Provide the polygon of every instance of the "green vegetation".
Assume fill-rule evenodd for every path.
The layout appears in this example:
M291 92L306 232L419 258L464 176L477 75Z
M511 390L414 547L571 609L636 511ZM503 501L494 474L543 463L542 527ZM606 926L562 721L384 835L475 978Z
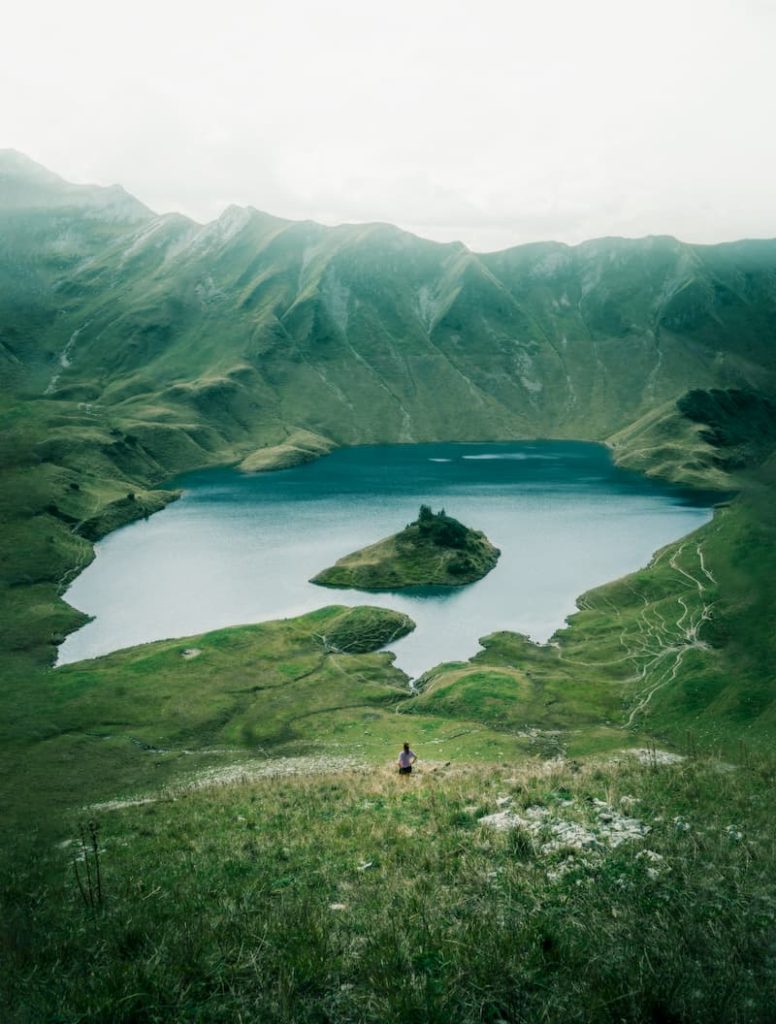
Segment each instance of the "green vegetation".
M489 722L494 714L515 729L532 730L537 749L583 754L609 741L616 744L622 729L637 729L684 747L721 751L734 758L742 747L770 750L776 725L773 687L776 637L761 624L775 621L774 596L769 581L776 569L776 520L767 505L771 491L752 478L742 499L718 510L712 523L657 553L648 567L579 597L579 610L548 646L540 647L511 632L483 638L484 650L467 663L437 666L416 683L420 692L413 704L425 714L458 715L465 707L467 717ZM511 695L500 691L497 702L488 697L496 681L503 692L505 674L515 677Z
M772 826L773 764L733 768L717 761L691 760L667 767L651 755L575 765L525 761L521 766L446 767L422 761L409 780L385 768L364 771L344 762L338 771L289 760L233 781L193 776L186 788L148 793L144 803L117 803L73 813L63 842L36 845L33 859L19 837L15 865L3 878L5 906L0 922L6 969L2 975L7 1021L216 1021L318 1022L335 1021L522 1022L567 1020L634 1024L658 1021L763 1022L772 1016L776 856ZM97 821L98 855L79 839L79 822ZM491 815L508 826L501 830L481 821Z
M262 448L249 454L240 462L239 467L243 472L257 472L289 468L306 463L330 452L334 446L331 442L308 431L294 431L284 443Z
M311 581L322 586L371 590L396 590L409 587L433 585L444 586L460 586L481 579L495 566L500 553L480 531L473 531L442 511L436 514L427 506L421 505L418 519L396 534L338 560L335 565L317 574Z
M486 255L424 241L385 225L323 227L232 208L210 225L154 214L120 189L72 186L17 154L0 153L0 660L0 792L3 814L0 1004L8 1021L483 1021L752 1022L772 1017L776 897L772 815L776 593L775 357L776 241L690 247L670 238L531 245ZM92 541L175 498L162 482L196 466L233 463L249 472L297 464L343 444L560 436L609 442L619 464L727 494L711 525L656 554L647 568L580 597L579 611L545 648L509 632L487 637L475 659L430 670L413 695L381 645L413 628L407 618L381 609L328 607L303 618L154 643L53 671L56 644L86 618L61 600L64 587L93 557ZM417 547L439 552L438 527L459 559L460 524L434 516L417 525ZM421 771L404 785L386 767L406 738L421 754ZM614 846L601 830L626 814L651 829ZM97 846L78 850L79 825L97 819ZM661 768L655 742L690 756ZM504 833L479 824L490 813L513 815ZM592 836L587 849L553 843L572 834ZM615 751L650 748L646 766Z
M16 683L2 725L0 787L6 828L15 832L29 817L31 791L40 817L38 827L53 841L60 833L63 811L87 802L178 783L197 768L231 771L234 765L254 765L270 758L308 756L336 759L354 756L367 764L383 759L387 746L400 748L406 725L400 712L408 697L408 680L378 648L408 633L414 626L406 616L386 609L330 606L296 619L225 629L199 636L151 643L39 674L32 689L27 675ZM522 759L531 748L525 738L472 721L415 716L412 727L420 742L447 759ZM23 770L24 786L17 784Z

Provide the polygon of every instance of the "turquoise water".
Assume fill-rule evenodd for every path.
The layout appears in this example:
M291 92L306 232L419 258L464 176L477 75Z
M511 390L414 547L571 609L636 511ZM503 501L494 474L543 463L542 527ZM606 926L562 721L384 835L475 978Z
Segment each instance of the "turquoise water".
M376 604L407 612L418 625L414 633L392 645L397 665L413 677L442 661L465 659L478 652L478 637L508 628L545 642L575 609L575 598L585 591L646 564L654 550L704 524L711 516L710 499L615 468L604 446L574 442L370 446L346 449L296 469L248 476L227 468L198 471L171 482L185 490L182 499L148 520L127 526L97 544L95 560L74 582L65 595L70 604L96 617L60 647L60 665L156 639L190 635L219 627L294 616L327 604ZM322 589L306 581L341 556L399 530L416 517L420 503L431 504L486 534L503 552L496 568L484 580L457 590L378 593Z

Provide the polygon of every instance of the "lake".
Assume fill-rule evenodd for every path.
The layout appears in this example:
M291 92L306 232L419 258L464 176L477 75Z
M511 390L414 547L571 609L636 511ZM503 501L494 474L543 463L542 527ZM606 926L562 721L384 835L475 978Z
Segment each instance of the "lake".
M478 652L478 638L498 630L514 630L543 643L562 625L583 592L645 565L654 551L709 521L713 500L615 467L605 446L579 442L542 442L368 446L345 449L298 468L253 475L222 468L192 472L168 484L185 490L182 498L151 518L127 526L96 544L96 560L72 583L65 596L69 604L96 617L60 646L59 665L157 639L186 636L220 627L295 616L327 604L375 604L406 612L418 624L414 633L392 645L397 665L413 678L442 661L465 659ZM482 530L502 552L498 565L485 579L463 588L374 593L320 588L309 583L309 578L344 555L395 532L416 518L421 502Z

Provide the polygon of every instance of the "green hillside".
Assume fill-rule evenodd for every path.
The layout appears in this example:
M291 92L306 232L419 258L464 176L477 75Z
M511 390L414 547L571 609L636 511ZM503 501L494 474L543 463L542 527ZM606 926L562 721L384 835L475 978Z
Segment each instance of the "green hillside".
M772 818L776 594L776 240L693 247L668 237L528 245L488 255L422 240L385 224L322 228L232 206L210 225L152 212L119 188L71 185L16 152L0 153L0 771L3 883L1 1004L7 1020L432 1020L767 1021L775 979ZM56 645L86 618L61 600L68 583L93 557L95 539L176 499L163 482L194 467L233 464L250 473L299 464L348 443L573 438L607 442L618 464L720 494L712 523L658 553L644 569L579 597L578 611L545 647L508 632L490 635L472 660L434 667L409 694L406 678L378 648L413 628L407 617L380 609L327 607L297 619L167 640L54 670ZM409 739L422 755L410 789L398 790L389 769L402 742ZM620 849L604 835L618 814L648 823ZM102 857L106 895L83 873ZM481 820L511 813L503 832ZM98 821L99 843L91 848L87 821Z
M177 215L157 216L119 189L70 185L17 153L0 154L0 356L4 361L2 411L2 638L9 694L44 687L56 644L84 618L60 600L64 586L92 557L91 542L125 522L150 514L176 495L158 488L171 475L196 466L238 461L247 472L298 463L343 443L546 436L607 440L622 465L741 497L708 529L721 537L718 558L725 565L739 532L768 536L770 483L751 475L768 457L775 437L773 327L776 322L776 242L745 242L714 247L689 246L670 238L604 239L573 247L549 243L478 256L459 244L437 245L384 225L324 227L285 221L248 209L232 208L204 227ZM716 647L734 649L749 619L732 611L753 598L746 575L732 568L715 610ZM690 668L706 651L701 645L683 656L671 682L649 698L648 711L676 736L698 710L675 702ZM640 690L624 683L618 720L600 672L595 671L587 714L620 724ZM648 585L676 600L681 573L663 581L658 563L644 572ZM582 612L560 644L595 645ZM750 644L751 677L767 673L767 645ZM772 588L764 570L758 599L767 600ZM626 615L627 593L617 591L618 616ZM676 722L658 713L671 696ZM757 548L756 567L767 566L769 553ZM713 627L703 618L698 644ZM745 715L731 735L750 727Z
M776 242L745 242L714 247L690 246L669 238L605 239L572 247L547 242L482 256L456 244L438 246L382 224L334 228L285 221L248 209L229 208L216 222L202 226L177 215L156 216L121 190L69 185L20 155L7 151L0 156L0 338L4 541L9 550L8 584L23 580L38 587L32 628L24 628L23 644L46 662L45 646L77 618L55 601L57 583L91 556L74 525L84 520L119 522L142 513L143 505L116 505L130 493L151 492L163 480L187 468L247 459L246 469L304 459L332 445L364 442L559 437L604 440L615 434L617 459L628 465L696 483L726 488L697 420L686 417L674 403L692 389L731 388L770 395L774 381L773 325L776 320ZM29 599L17 591L9 598L13 610Z

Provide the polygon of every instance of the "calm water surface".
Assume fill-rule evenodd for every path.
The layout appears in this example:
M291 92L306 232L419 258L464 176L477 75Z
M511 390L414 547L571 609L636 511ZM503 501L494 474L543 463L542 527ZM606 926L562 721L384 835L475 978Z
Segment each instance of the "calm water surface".
M584 591L644 565L656 549L700 526L711 517L710 500L616 468L603 446L574 442L373 446L345 449L303 467L247 477L231 469L203 470L171 482L184 490L183 498L148 520L123 528L96 545L96 560L73 582L65 597L73 606L97 617L61 645L60 665L151 640L189 635L224 626L294 616L328 604L376 604L407 612L418 625L414 633L392 645L397 665L413 677L441 661L466 659L478 651L478 638L496 630L514 630L545 642L575 608L575 598ZM374 593L319 588L307 580L342 556L397 531L416 517L420 503L429 504L484 532L503 553L496 568L483 580L459 590Z

